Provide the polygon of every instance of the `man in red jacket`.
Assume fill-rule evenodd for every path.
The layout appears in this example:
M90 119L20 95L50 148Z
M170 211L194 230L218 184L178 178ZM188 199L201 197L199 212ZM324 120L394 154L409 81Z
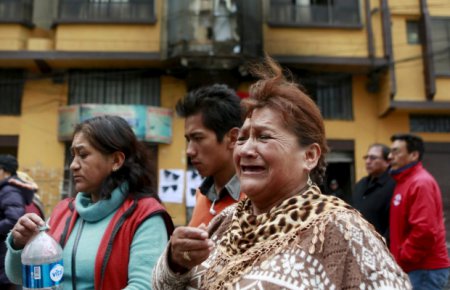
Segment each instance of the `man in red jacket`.
M423 140L419 137L411 134L396 134L391 137L391 152L389 156L391 160L391 175L397 182L391 202L390 213L390 250L398 263L409 276L414 289L443 289L448 281L450 263L446 245L446 236L443 217L443 209L440 189L436 181L430 173L424 169L421 162L424 152Z

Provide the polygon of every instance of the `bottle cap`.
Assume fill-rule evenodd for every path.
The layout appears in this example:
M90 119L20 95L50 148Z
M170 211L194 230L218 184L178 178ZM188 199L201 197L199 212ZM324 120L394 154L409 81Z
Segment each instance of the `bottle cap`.
M40 226L39 229L39 231L46 231L50 228L49 227L46 223L44 226Z

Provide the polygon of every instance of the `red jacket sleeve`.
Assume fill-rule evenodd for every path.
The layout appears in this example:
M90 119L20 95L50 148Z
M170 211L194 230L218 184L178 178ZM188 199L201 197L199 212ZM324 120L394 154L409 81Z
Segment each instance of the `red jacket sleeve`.
M435 236L437 235L439 224L439 220L443 217L438 217L437 215L440 211L438 210L439 206L436 195L441 193L440 192L435 183L430 180L421 180L420 182L416 182L410 186L410 192L408 196L407 204L409 209L408 224L408 236L401 248L400 259L405 262L412 262L417 263L432 249L435 243Z

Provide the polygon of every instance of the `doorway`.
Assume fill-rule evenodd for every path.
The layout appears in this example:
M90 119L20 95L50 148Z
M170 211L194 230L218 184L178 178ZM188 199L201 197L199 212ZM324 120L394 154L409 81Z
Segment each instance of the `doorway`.
M322 189L325 194L330 194L330 184L332 180L336 180L336 181L343 192L343 200L350 204L351 201L354 182L354 140L328 140L328 142L331 152L326 155L327 168L325 181Z

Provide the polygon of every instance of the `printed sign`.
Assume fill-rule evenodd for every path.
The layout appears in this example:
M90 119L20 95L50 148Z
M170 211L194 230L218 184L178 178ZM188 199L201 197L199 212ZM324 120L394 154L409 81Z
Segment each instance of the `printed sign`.
M184 180L185 174L184 170L180 169L160 169L159 174L159 188L158 192L159 196L163 202L178 203L183 203Z

